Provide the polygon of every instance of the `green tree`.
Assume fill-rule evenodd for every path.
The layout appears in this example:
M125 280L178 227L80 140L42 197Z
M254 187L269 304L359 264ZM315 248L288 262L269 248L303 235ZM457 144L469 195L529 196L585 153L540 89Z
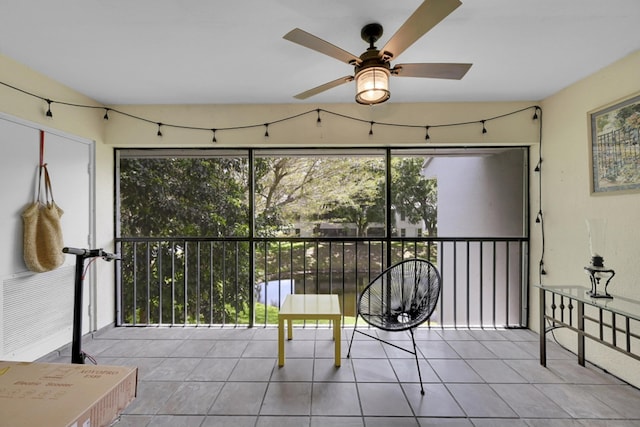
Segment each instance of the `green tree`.
M121 237L172 238L144 243L123 243L123 310L129 321L160 323L202 322L221 323L231 317L245 318L253 286L249 269L249 244L245 241L188 242L184 237L204 237L221 238L249 236L249 166L247 157L189 157L125 158L119 162ZM385 162L383 156L318 156L256 156L254 168L255 233L259 236L278 236L296 223L329 222L356 230L357 236L368 236L371 225L385 223ZM424 220L429 235L436 235L436 183L421 176L422 158L394 158L392 176L393 204L413 222ZM293 266L278 258L281 246L256 246L258 256L277 266L273 271L293 271ZM297 249L301 258L305 256L304 246ZM135 277L147 277L151 280L141 282ZM264 272L256 271L256 277L262 277Z
M248 204L247 177L248 165L246 159L238 158L123 158L120 162L120 197L121 235L141 237L162 236L207 236L211 237L230 236L248 236Z
M122 158L120 162L120 224L122 237L218 237L249 236L248 184L248 163L246 158L237 157L203 158ZM249 283L248 243L228 244L221 240L199 248L199 242L189 242L177 239L169 242L165 240L151 241L145 244L123 243L122 309L127 322L176 323L192 323L199 321L219 323L245 305L249 299L251 287L247 285L243 287L231 286L227 283L232 277L239 283ZM148 275L151 279L138 282L136 278ZM235 259L236 263L223 263L223 259ZM188 256L192 251L199 256Z
M295 223L319 221L356 225L358 235L366 235L367 227L373 222L384 222L384 161L378 157L356 158L337 156L308 156L304 157L268 157L256 159L256 223L261 225L256 230L263 235L272 235Z
M328 191L324 199L327 204L322 216L338 223L349 224L355 224L357 236L367 236L370 225L376 223L383 224L385 219L384 162L382 158L344 158L332 160L332 169L334 173L329 183L326 187Z
M405 215L413 224L424 220L426 234L430 236L437 236L437 184L435 179L429 179L422 175L424 157L393 157L392 162L392 188L392 200L397 212Z
M256 231L259 236L273 236L304 215L302 211L313 201L322 185L322 159L311 157L260 157L255 159L255 193Z

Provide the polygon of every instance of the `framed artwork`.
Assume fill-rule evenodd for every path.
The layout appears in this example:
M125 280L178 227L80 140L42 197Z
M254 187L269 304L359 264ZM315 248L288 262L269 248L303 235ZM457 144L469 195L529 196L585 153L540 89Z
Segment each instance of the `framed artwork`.
M640 92L631 96L600 108L589 113L589 120L591 129L590 136L591 190L592 194L640 190Z

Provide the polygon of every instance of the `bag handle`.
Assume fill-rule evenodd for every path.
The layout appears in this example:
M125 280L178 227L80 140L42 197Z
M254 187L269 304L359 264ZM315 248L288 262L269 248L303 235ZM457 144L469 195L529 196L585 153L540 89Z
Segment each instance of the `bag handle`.
M44 162L44 150L45 146L44 142L45 132L40 129L40 143L39 147L40 151L40 160L37 173L37 190L34 199L34 203L55 203L50 176L47 167L47 163ZM42 201L42 191L41 193L43 177L44 179L45 199Z
M47 168L47 164L45 163L46 164L42 165L41 170L44 170L45 190L45 201L47 204L50 203L55 203L50 176Z

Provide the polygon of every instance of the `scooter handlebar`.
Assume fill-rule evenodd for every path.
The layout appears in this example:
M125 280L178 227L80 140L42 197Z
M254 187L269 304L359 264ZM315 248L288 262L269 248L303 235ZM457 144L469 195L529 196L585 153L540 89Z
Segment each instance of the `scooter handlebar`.
M102 249L85 249L69 247L65 247L62 251L65 253L78 256L81 256L85 258L102 257L105 261L120 260L120 255L106 252Z

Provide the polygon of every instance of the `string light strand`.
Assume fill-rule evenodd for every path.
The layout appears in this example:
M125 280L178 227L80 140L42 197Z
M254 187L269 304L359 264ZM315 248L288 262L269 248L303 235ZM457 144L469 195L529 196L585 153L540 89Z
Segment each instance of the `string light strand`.
M265 123L259 123L221 128L216 128L216 131L238 130L255 128L264 126L266 129L265 136L268 136L268 126L278 123L289 121L309 114L316 113L316 124L323 123L319 113L330 115L348 120L370 124L370 130L369 134L373 136L373 125L391 127L425 129L425 125L421 124L410 124L372 121L348 115L319 108L307 111L285 117ZM49 99L1 81L0 84L7 87L43 101L47 102L48 108L46 113L47 117L53 117L51 110L51 104L57 104L80 108L105 110L104 119L109 120L109 114L118 114L133 119L167 128L175 128L193 130L212 131L212 127L206 127L190 126L161 122L132 114L119 110L113 108L100 105L87 105ZM483 128L483 133L486 133L485 123L520 113L524 111L534 109L534 119L541 115L542 111L539 106L533 105L503 114L479 120L439 124L434 124L427 126L427 134L424 139L431 139L427 138L428 130L433 128L454 127L475 124L482 124ZM157 132L161 133L160 128Z

